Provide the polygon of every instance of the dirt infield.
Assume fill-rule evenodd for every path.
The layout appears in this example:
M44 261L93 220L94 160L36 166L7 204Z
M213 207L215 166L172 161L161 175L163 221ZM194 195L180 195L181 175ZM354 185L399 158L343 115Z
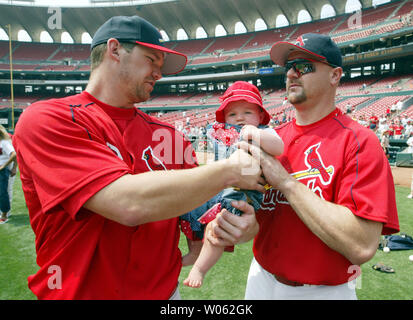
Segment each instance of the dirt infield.
M397 167L393 167L391 168L394 180L395 185L398 185L406 187L410 187L411 185L413 173L413 168ZM214 156L210 153L198 152L196 154L198 160L200 164L204 164L210 161L213 161Z
M411 185L413 173L413 168L397 167L392 167L392 172L395 185L398 185L406 187L410 187Z

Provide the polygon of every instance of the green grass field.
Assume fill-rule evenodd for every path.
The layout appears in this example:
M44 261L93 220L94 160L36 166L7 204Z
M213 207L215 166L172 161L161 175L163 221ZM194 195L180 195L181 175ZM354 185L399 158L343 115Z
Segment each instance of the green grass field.
M27 276L36 272L37 268L33 233L30 226L27 210L21 188L20 179L15 180L12 215L7 223L0 226L0 300L16 299L21 300L36 299L27 286ZM374 300L379 299L384 300L413 300L413 262L408 260L409 255L413 255L413 250L384 253L378 250L374 258L362 266L362 274L357 291L358 298L362 300ZM243 299L246 281L250 262L252 258L251 242L236 246L234 253L225 253L221 259L207 275L202 288L194 289L180 285L181 299L204 300L214 299L223 300ZM413 200L405 198L410 189L396 186L396 193L401 231L413 236ZM395 274L382 273L372 269L372 265L379 261L394 268ZM184 267L180 277L180 283L186 277L191 267ZM186 240L181 236L180 249L186 254Z

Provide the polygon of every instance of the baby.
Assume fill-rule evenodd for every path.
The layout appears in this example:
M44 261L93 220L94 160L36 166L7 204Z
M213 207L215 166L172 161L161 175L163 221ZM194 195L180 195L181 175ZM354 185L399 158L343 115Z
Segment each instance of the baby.
M282 154L284 146L276 131L266 126L270 120L270 116L263 106L261 96L257 87L247 82L238 81L228 88L221 99L222 103L216 112L216 122L208 132L217 147L216 154L227 157L236 149L235 143L242 140L258 144L264 151L274 156L278 156ZM201 286L205 275L208 271L220 258L224 250L231 251L231 248L220 247L213 245L205 238L203 243L198 240L203 239L204 225L213 220L220 211L224 208L237 216L243 213L231 205L232 201L244 200L252 205L258 211L264 195L256 191L229 188L220 193L203 205L181 217L181 224L183 231L187 236L188 241L189 253L182 258L183 266L195 263L183 284L192 287L197 288ZM221 152L217 150L221 147Z

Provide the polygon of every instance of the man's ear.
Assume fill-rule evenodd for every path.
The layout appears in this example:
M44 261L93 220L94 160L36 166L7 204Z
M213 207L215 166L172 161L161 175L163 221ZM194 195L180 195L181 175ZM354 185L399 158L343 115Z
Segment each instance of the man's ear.
M107 50L106 52L111 58L117 60L118 62L120 58L119 51L119 50L121 46L118 40L114 38L109 38L111 39L107 40Z
M341 67L337 67L333 69L332 70L330 74L331 75L330 80L332 85L335 86L339 84L343 74L343 69Z

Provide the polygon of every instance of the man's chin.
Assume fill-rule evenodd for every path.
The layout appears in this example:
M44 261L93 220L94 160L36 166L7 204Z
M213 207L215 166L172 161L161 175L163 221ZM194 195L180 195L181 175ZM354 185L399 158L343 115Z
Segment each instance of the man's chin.
M302 103L306 101L306 97L301 95L297 95L291 94L293 95L289 95L288 98L289 103L293 104L293 105Z
M147 101L150 97L150 93L146 93L148 94L141 94L137 95L135 103L141 103Z

